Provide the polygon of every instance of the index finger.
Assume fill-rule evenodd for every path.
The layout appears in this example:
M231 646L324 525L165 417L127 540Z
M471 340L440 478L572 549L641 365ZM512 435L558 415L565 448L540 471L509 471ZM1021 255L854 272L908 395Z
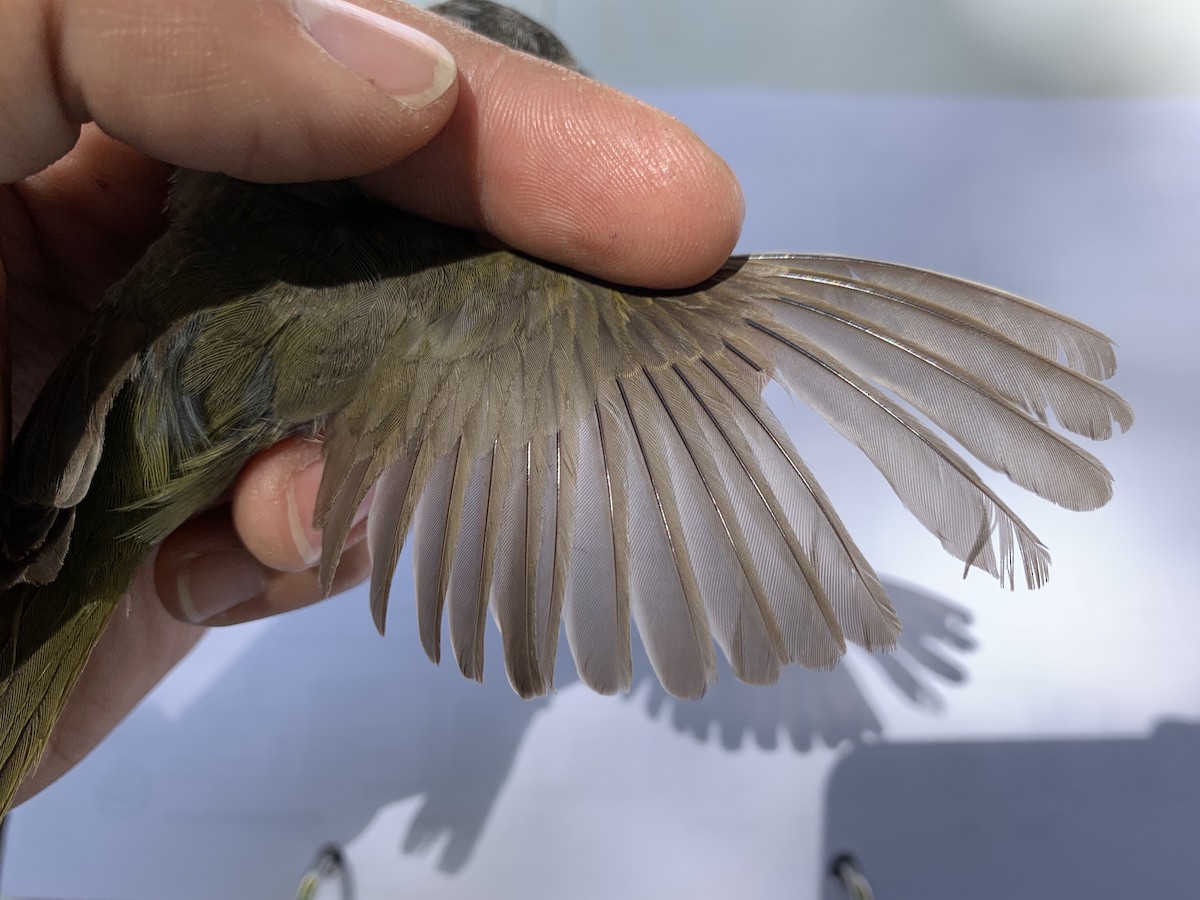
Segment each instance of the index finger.
M383 0L362 0L371 9L409 21L451 50L459 70L459 98L448 124L429 143L403 161L364 180L372 192L424 217L488 233L523 252L616 282L663 288L692 285L711 274L727 258L738 238L744 209L740 188L729 167L686 126L665 113L580 74L503 47L440 19Z

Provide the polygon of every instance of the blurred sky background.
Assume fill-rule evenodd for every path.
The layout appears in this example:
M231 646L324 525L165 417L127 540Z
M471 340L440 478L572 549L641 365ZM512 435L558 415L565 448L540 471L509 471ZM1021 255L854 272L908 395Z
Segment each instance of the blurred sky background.
M1158 96L1200 93L1200 4L1187 0L754 0L521 0L509 4L553 28L597 77L624 89L731 87L804 92L1066 96Z

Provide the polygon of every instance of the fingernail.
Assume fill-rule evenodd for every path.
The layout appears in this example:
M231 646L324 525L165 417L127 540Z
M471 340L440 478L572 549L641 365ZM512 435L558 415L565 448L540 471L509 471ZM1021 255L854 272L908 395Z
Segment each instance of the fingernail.
M266 589L266 579L261 565L246 551L239 549L217 550L200 556L185 564L177 575L176 588L178 603L183 616L194 624L202 624L210 619L260 595Z
M448 50L431 37L404 24L342 0L292 0L296 13L307 32L333 58L412 108L424 107L442 95L454 80L457 66Z
M297 552L306 566L313 566L320 559L321 532L313 527L310 515L301 518L299 509L311 510L315 509L316 499L323 472L322 462L318 461L309 465L292 477L286 496L289 528Z
M291 480L287 494L287 510L290 532L297 551L306 566L313 566L320 560L322 533L313 527L311 519L301 515L299 511L315 509L316 499L323 473L323 465L318 461L301 470ZM373 486L362 501L351 522L351 530L367 517L374 494Z

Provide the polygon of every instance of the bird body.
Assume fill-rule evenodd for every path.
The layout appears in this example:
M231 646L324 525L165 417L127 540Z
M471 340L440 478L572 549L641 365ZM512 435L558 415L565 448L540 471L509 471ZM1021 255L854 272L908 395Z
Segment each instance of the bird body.
M614 286L485 244L472 234L418 219L363 195L349 183L267 186L182 171L172 192L170 229L106 298L86 334L41 392L8 458L0 502L0 811L34 764L87 657L148 551L182 523L217 500L252 455L291 434L320 434L326 459L315 524L323 529L321 579L328 589L356 509L375 486L367 533L372 560L371 608L381 631L400 547L412 531L420 636L429 657L440 660L444 621L462 673L481 679L487 615L498 623L510 682L525 697L549 691L561 628L585 683L604 693L629 687L634 626L664 686L678 696L699 696L715 675L714 639L743 681L771 683L785 664L832 667L851 641L875 651L893 646L901 628L886 593L761 395L772 379L814 407L872 460L911 511L958 560L1013 583L1018 566L1031 587L1045 582L1050 557L1034 535L924 419L1020 485L1071 509L1095 509L1111 496L1111 478L1099 462L1048 425L1099 440L1133 422L1128 406L1101 382L1116 369L1110 341L1092 328L1002 292L907 267L838 257L786 255L733 258L707 282L685 291L655 292Z

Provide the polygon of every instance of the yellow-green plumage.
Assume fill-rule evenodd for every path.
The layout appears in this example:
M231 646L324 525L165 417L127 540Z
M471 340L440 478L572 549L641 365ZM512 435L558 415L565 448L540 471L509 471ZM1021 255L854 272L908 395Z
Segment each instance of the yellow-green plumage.
M814 407L870 457L914 514L956 558L1011 582L1020 556L1027 584L1042 584L1050 561L1044 547L953 450L889 391L1015 482L1070 509L1091 509L1109 499L1111 480L1099 462L1047 426L1051 413L1066 430L1100 439L1133 421L1127 404L1099 382L1115 370L1109 339L1084 325L1000 292L926 272L862 260L800 255L736 258L694 290L662 293L619 288L483 245L472 235L424 222L364 197L348 183L258 187L215 175L181 173L172 197L173 225L106 300L85 337L47 384L19 435L4 472L0 569L0 814L37 760L76 677L148 550L221 495L250 456L292 432L322 430L326 463L315 523L324 528L320 578L329 585L354 513L371 486L372 613L382 631L395 561L412 525L420 638L431 659L440 659L444 619L459 668L482 678L484 632L489 611L500 627L509 679L525 697L549 690L561 625L584 682L604 693L629 687L631 626L636 625L664 687L679 696L698 696L715 675L714 639L744 681L772 682L785 664L831 667L851 642L876 650L894 645L900 626L884 590L761 396L773 378ZM492 6L459 0L444 8L455 15ZM528 34L519 28L498 35L519 46Z

